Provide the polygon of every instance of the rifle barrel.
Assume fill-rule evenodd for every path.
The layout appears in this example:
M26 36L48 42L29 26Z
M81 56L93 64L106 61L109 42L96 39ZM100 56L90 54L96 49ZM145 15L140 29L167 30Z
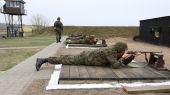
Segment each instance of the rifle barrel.
M129 51L126 53L133 54L137 52L146 53L162 53L162 51L155 52L149 51Z

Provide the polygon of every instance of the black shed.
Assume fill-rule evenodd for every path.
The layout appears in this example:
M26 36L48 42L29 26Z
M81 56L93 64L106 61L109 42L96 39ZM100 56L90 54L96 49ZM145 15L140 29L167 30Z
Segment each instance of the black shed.
M139 35L140 39L146 42L152 43L154 44L165 45L170 46L170 16L164 16L166 17L152 18L153 19L140 20L140 33Z

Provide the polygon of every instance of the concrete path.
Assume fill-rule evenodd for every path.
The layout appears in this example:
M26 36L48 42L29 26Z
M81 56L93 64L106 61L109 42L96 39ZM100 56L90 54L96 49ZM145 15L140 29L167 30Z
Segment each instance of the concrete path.
M25 49L38 48L44 48L48 46L33 46L31 47L12 47L4 48L0 48L0 50L5 50L18 49Z
M59 47L63 44L62 43L66 38L67 37L62 37L62 42L60 43L54 43L49 46L45 48L41 51L32 56L24 61L17 65L11 69L7 71L3 72L0 73L0 94L3 95L22 95L23 92L26 88L34 79L39 78L37 79L41 78L45 79L49 78L53 70L51 69L44 70L40 70L38 73L35 68L35 63L37 58L43 58L51 56L55 54L58 48Z

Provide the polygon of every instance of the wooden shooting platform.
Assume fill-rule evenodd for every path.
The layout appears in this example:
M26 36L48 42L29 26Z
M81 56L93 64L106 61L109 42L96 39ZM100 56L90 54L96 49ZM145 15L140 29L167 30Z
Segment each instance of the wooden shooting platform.
M94 66L72 65L63 65L61 71L60 76L60 80L147 80L166 79L170 79L170 71L158 71L147 66L142 68L133 68L123 67L119 69L113 69L109 67Z

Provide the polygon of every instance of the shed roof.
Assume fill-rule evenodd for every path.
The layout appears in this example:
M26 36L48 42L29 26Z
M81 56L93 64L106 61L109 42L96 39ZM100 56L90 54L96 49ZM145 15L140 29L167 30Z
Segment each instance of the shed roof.
M161 19L166 18L170 18L170 16L163 16L163 17L151 18L151 19L139 20L142 21L150 20Z

